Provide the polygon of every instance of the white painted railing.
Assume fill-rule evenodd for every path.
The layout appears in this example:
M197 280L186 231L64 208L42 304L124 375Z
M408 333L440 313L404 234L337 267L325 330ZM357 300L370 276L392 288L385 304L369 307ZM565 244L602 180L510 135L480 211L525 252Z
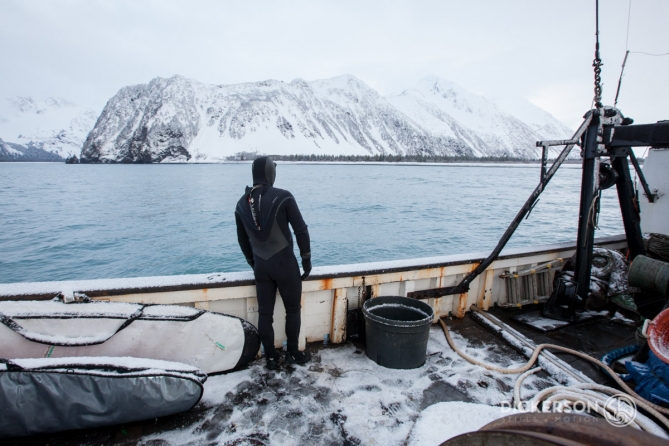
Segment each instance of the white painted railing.
M323 340L327 333L334 344L346 340L346 310L357 308L364 288L371 287L371 298L386 295L405 296L408 292L456 285L486 257L487 253L466 254L397 261L321 267L314 268L310 277L303 282L301 344ZM18 300L49 299L61 293L69 297L75 293L83 293L96 300L160 304L180 304L237 316L257 325L258 309L253 274L249 272L215 274L74 281L0 284L0 300ZM469 293L425 300L435 310L435 319L447 315L462 318L473 304L485 310L496 303L505 303L507 299L504 279L499 276L505 272L519 271L560 258L570 257L576 251L574 242L517 249L507 249L487 270L471 283ZM285 340L285 312L281 299L277 299L274 318L277 347ZM613 249L627 247L624 236L596 239L597 245Z

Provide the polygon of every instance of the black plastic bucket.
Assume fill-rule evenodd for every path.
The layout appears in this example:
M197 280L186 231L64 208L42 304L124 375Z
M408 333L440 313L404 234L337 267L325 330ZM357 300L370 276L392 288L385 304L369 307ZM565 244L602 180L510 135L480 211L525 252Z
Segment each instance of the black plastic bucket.
M363 306L363 312L365 319L366 341L366 352L367 356L381 366L396 369L410 369L422 366L425 361L430 327L433 321L434 313L431 307L423 302L405 297L391 296L383 296L367 300Z

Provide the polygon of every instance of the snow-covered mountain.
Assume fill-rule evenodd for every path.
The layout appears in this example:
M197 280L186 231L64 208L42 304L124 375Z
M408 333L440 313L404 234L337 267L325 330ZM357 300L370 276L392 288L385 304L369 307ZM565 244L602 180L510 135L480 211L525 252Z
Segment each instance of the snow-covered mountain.
M220 161L240 153L255 152L278 155L308 154L349 155L399 154L404 155L493 156L507 155L533 158L537 156L535 140L571 137L572 131L538 108L532 122L526 123L480 96L467 91L452 83L435 78L426 78L415 88L386 99L354 76L346 75L329 79L308 82L300 79L287 83L273 80L235 85L207 85L178 76L167 79L157 78L147 84L124 87L108 102L83 147L81 157L84 162L190 162Z
M15 97L0 100L0 136L5 142L5 147L0 154L0 159L4 159L2 153L7 152L11 149L14 157L21 160L60 160L72 155L78 156L88 133L93 129L98 113L93 109L78 105L61 98L49 98L43 101L28 97Z
M25 146L18 144L5 142L0 138L0 162L13 161L44 161L53 162L62 161L63 158L54 153L43 150L30 144Z
M298 79L288 83L274 80L225 86L207 85L178 76L168 79L156 78L147 85L127 86L108 102L95 127L88 137L82 151L82 160L92 162L135 162L212 161L222 160L241 152L256 152L281 155L302 154L329 154L366 155L378 153L397 154L415 154L472 155L473 151L457 139L435 134L428 131L394 107L374 90L353 76L346 75L327 80L308 82Z
M432 76L423 79L417 86L398 95L389 97L388 101L408 116L419 122L432 133L456 138L464 142L478 156L499 156L510 155L515 157L538 158L542 152L535 146L536 141L544 139L568 139L574 132L548 113L527 101L507 101L504 105L496 104L482 96L468 91L454 83Z

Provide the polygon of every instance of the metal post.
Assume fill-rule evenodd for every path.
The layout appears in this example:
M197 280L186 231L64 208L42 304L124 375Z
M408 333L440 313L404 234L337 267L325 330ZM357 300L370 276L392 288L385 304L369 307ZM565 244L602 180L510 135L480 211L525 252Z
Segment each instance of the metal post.
M547 169L547 162L548 146L544 145L542 147L542 155L541 168L540 179L540 183L544 183L546 175Z
M593 118L586 132L583 154L581 194L577 238L575 273L574 279L578 286L577 294L585 300L588 296L589 290L594 239L596 203L597 196L596 191L598 182L594 175L600 175L597 168L599 159L597 155L598 145L598 136L600 117L598 113L594 113Z
M652 193L646 180L642 170L634 153L631 147L626 150L639 177L639 181L643 187L645 195L650 203L654 203L657 198L658 198L656 194Z
M619 156L612 156L612 166L618 174L618 179L616 184L620 207L629 250L630 256L629 261L633 260L638 255L644 255L645 251L640 224L640 215L637 201L635 196L627 158L627 154L631 151L631 148L619 151L623 153Z

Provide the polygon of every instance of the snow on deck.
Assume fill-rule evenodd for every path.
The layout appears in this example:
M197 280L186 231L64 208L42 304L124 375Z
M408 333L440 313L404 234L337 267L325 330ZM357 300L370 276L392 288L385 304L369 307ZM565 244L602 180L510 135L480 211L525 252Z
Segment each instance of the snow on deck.
M199 416L187 418L187 423L178 423L179 429L161 432L141 438L145 444L177 445L188 444L257 444L290 445L317 444L384 445L425 444L441 436L436 444L452 436L476 429L492 420L510 414L499 406L511 402L516 375L502 375L467 363L449 348L440 327L431 327L426 363L421 368L410 370L395 370L378 366L351 343L320 349L310 364L297 367L282 365L278 372L270 372L264 366L264 360L257 360L244 370L224 375L210 377L206 383ZM476 347L453 330L452 335L456 344L471 356L505 367L518 367L526 361L507 347L487 345ZM558 383L545 375L531 375L523 384L522 396L525 400L541 389ZM431 407L424 417L439 420L443 425L428 430L429 420L418 423L424 410ZM460 401L477 404L433 406L444 401Z
M407 444L411 446L434 446L439 445L446 439L452 438L463 433L475 431L500 417L500 408L481 404L454 401L456 402L445 402L434 404L423 411L413 427L411 435ZM515 412L509 411L503 414L508 415Z

